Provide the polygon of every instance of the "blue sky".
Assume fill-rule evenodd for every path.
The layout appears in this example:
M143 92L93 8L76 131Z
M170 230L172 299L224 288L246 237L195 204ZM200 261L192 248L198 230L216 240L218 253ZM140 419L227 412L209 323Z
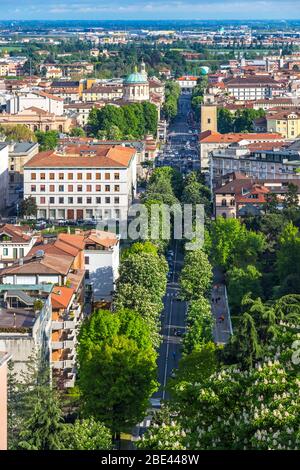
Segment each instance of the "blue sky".
M162 19L245 19L298 19L300 15L300 0L171 0L45 0L0 0L0 20L9 19L95 19L153 19L157 20Z

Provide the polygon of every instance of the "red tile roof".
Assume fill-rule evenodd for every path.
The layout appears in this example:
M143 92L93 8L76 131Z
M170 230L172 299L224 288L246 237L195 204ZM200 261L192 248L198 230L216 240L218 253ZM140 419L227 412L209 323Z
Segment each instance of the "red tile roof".
M70 146L65 146L62 152L56 151L51 151L41 152L34 156L24 165L24 168L69 168L73 167L80 168L102 168L125 168L129 166L131 160L137 151L133 148L118 146L92 146L88 145L74 146L68 145Z
M282 134L276 133L232 133L222 134L218 132L209 131L205 131L200 134L199 139L201 143L236 143L242 140L258 141L269 140L283 140Z
M58 286L55 286L52 291L51 296L52 307L55 309L65 308L66 309L69 305L71 301L74 294L74 289L69 287L62 286L56 287Z

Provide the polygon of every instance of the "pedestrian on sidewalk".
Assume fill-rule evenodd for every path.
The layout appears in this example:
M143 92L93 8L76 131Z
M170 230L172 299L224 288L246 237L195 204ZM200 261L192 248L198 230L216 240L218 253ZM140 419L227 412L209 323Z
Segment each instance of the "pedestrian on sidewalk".
M172 354L173 356L173 360L177 359L176 358L176 353L174 350Z

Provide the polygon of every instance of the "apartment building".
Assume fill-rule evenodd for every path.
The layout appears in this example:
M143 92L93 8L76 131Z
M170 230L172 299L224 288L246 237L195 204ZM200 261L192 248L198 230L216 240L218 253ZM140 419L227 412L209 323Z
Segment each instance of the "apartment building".
M9 195L8 200L9 205L17 204L23 195L23 176L24 164L34 156L38 153L39 147L38 143L24 142L14 142L9 144L9 152L8 156L9 172Z
M50 365L51 337L51 302L50 293L52 289L52 285L27 285L0 285L0 351L7 351L12 358L13 369L18 378L22 378L22 373L27 372L27 368L31 363L33 357L38 351L43 359Z
M32 233L29 227L23 226L17 226L9 224L0 225L0 268L12 265L16 260L21 259L28 254L34 245L38 237Z
M115 289L116 281L118 277L119 259L119 238L114 233L97 230L92 230L87 232L77 231L75 235L65 234L60 234L58 238L59 241L76 248L83 250L84 254L85 279L86 285L90 285L93 295L92 300L96 302L102 300L110 300Z
M7 364L10 359L10 355L6 352L0 350L0 451L7 450L7 375L8 371Z
M289 139L294 139L300 136L300 109L295 110L285 111L280 111L276 113L271 113L266 116L267 124L267 132L276 132L281 133L284 138Z
M224 81L225 89L230 95L234 96L236 100L241 101L256 100L272 98L275 90L280 88L280 84L272 78L268 76L262 76L256 75L257 76L239 77Z
M65 105L65 111L68 116L76 120L77 125L84 128L87 126L90 112L93 108L100 108L104 106L106 104L102 103L92 102L93 103L81 102L76 102L72 103L69 103Z
M221 216L225 218L232 218L243 217L247 215L259 215L263 213L263 209L267 199L267 195L271 193L276 195L278 200L278 208L282 207L282 203L288 190L288 185L291 183L298 187L298 197L300 206L300 179L284 180L279 179L273 180L261 180L253 178L247 178L244 174L235 173L229 173L223 177L220 186L214 190L214 211L216 217Z
M76 220L85 219L126 220L129 206L136 194L136 149L122 146L81 145L68 145L57 150L39 153L24 165L24 197L34 197L38 210L38 217L55 220L60 219Z
M82 95L82 99L84 102L103 101L113 101L122 98L124 92L122 84L118 85L112 84L113 85L107 84L96 84L90 88L83 91Z
M209 172L210 164L210 155L212 151L223 148L227 148L233 144L239 144L240 146L266 142L279 143L285 141L281 134L275 133L231 133L223 134L209 130L201 132L199 136L199 147L201 168L203 172Z
M18 92L14 95L9 98L7 102L6 108L7 114L16 114L26 109L33 107L41 109L49 113L53 113L57 116L62 116L64 113L64 104L63 99L57 96L41 91L28 91L24 92Z
M9 161L8 152L9 146L5 143L0 143L0 215L3 215L3 211L4 211L8 204L9 177Z
M218 149L212 152L210 156L210 170L209 174L211 187L214 187L217 181L226 174L235 172L243 174L248 177L256 178L261 180L268 179L291 179L300 178L300 159L299 152L289 150L285 145L275 144L269 143L243 145L234 144L225 149Z
M178 78L177 78L176 82L180 87L181 91L184 93L192 93L193 88L197 85L197 81L199 77L193 76L182 76Z

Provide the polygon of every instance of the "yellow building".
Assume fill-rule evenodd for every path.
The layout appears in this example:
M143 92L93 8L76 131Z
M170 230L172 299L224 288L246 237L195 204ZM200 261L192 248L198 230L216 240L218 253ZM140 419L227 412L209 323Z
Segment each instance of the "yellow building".
M300 136L300 111L284 111L286 112L281 112L267 116L267 132L274 132L282 134L283 138L292 139L296 138Z
M217 108L215 105L209 104L205 104L201 106L201 132L208 131L217 132Z

